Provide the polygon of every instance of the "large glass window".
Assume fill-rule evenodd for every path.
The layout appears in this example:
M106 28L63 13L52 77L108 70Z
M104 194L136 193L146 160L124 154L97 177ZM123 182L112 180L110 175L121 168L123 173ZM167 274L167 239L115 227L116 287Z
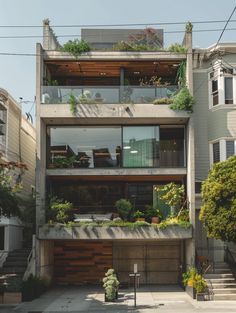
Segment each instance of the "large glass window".
M49 158L51 167L74 167L78 168L82 167L86 168L111 167L117 167L121 166L121 127L50 127L50 131Z
M123 127L123 167L159 167L159 126L139 126L135 127Z
M233 104L233 78L231 77L226 77L224 78L225 84L225 104Z
M184 128L182 127L161 127L160 130L160 167L181 167L185 166L185 147L184 132Z

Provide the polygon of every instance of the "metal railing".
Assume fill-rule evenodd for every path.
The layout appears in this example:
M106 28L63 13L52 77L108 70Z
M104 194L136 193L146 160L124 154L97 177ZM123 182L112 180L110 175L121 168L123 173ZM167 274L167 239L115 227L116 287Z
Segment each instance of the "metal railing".
M152 103L156 99L164 98L168 98L178 90L178 85L169 85L165 86L42 86L41 104L64 104L69 103L70 96L73 95L78 103L95 103L99 104L101 103L108 104L131 103Z

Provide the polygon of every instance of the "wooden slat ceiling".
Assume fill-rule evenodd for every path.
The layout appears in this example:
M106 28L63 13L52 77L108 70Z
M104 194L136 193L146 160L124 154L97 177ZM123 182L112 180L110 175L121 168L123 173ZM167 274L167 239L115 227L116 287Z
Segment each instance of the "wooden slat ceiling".
M52 61L47 61L46 65L52 76L63 77L104 77L120 77L120 68L124 68L126 76L132 76L136 75L142 77L152 75L157 75L158 77L162 77L175 76L176 74L177 68L180 61L175 61L170 61L106 61Z

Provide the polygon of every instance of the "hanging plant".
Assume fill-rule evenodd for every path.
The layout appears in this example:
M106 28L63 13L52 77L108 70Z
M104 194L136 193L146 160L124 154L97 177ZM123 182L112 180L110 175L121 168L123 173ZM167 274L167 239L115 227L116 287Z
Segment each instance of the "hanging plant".
M194 100L193 96L191 95L188 88L186 87L184 87L180 89L180 90L173 98L173 102L169 107L173 110L180 110L184 111L193 112L193 108Z
M186 60L183 60L178 67L176 77L176 83L178 83L178 85L182 87L186 86Z
M76 116L77 112L77 101L76 97L72 94L70 94L69 98L70 110L73 116Z

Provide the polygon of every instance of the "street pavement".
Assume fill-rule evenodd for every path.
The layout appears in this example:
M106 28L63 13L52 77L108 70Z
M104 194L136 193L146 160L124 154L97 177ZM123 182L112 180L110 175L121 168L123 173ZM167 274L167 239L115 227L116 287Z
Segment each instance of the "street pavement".
M53 288L44 294L39 298L31 302L25 302L15 307L0 305L0 313L60 313L64 312L73 313L132 313L152 313L156 312L165 313L187 313L191 312L214 313L228 313L232 312L236 313L236 301L197 301L190 298L179 286L158 286L140 287L137 291L137 305L135 309L134 304L134 294L132 288L120 290L118 300L113 303L108 303L104 302L104 296L103 289L98 287L70 287L66 286L62 287Z

